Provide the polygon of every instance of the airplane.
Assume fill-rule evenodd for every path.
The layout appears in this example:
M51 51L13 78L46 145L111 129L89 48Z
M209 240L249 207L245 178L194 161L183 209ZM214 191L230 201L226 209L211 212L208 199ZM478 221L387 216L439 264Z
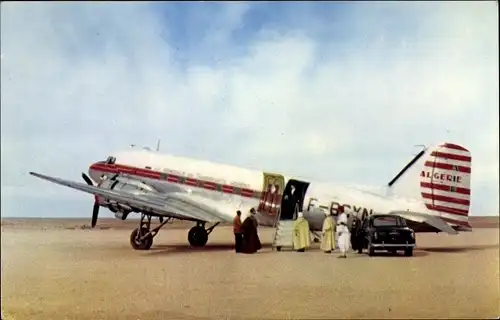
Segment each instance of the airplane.
M113 212L116 218L125 220L131 212L141 213L139 226L131 232L130 245L137 250L149 250L153 243L153 239L162 227L173 219L192 221L195 225L188 231L188 241L191 246L202 247L207 243L209 234L222 222L232 222L237 209L242 211L242 219L246 218L249 209L254 207L259 225L275 227L278 220L293 220L297 211L302 211L313 232L321 230L325 210L336 216L342 207L353 216L361 219L376 213L396 214L402 217L415 232L443 232L456 235L460 231L473 231L468 220L470 201L471 165L471 152L465 148L455 143L441 143L423 149L386 185L377 191L364 187L342 186L329 183L317 182L295 176L242 168L230 165L164 154L145 148L133 148L112 153L105 161L98 161L90 165L87 175L82 172L83 183L71 181L32 172L33 176L94 195L95 199L91 223L92 229L96 225L100 206ZM151 220L158 217L160 224L152 229Z

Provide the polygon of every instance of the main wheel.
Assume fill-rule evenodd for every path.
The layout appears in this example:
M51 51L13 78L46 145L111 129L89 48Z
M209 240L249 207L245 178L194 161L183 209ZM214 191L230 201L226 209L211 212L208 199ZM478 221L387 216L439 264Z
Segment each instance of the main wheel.
M404 252L406 257L407 256L413 256L413 248L411 247L407 248L406 247Z
M151 247L153 243L153 237L150 235L141 241L139 238L140 235L144 235L150 231L146 228L142 228L142 229L139 236L139 234L140 228L137 228L132 231L130 238L130 242L132 247L136 250L149 250Z
M191 228L188 234L188 240L191 245L195 247L201 247L205 245L207 243L208 239L208 234L204 227L194 226L196 227Z

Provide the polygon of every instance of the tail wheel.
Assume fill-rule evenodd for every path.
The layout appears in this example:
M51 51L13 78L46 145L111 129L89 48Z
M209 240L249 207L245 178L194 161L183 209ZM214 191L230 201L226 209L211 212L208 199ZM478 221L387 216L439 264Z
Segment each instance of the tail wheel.
M148 229L143 227L144 228L137 228L132 231L130 238L130 242L132 247L136 250L149 250L151 247L153 243L153 239L152 235L148 235L147 237L142 240L139 239L141 235L147 234L149 231Z

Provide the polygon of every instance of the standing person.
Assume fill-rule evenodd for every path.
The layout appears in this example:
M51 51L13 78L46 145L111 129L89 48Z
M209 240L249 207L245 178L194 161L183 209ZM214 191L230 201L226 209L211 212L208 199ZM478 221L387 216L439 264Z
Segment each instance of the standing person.
M309 224L307 220L303 216L303 212L298 212L298 218L294 221L293 226L293 248L299 252L304 252L306 248L310 248L310 241Z
M245 219L242 224L243 241L242 250L243 253L254 253L261 249L262 247L258 234L257 229L258 223L255 216L256 213L254 207L250 211L250 216Z
M345 211L346 211L344 206L340 206L338 209L337 214L338 212L337 219L337 223L336 221L337 226L339 225L341 221L343 221L347 224L348 219ZM338 235L337 237L337 247L341 248L340 247L340 244L338 243L339 239Z
M359 235L361 227L361 219L360 219L356 216L354 216L352 222L352 226L350 227L350 231L351 235L350 236L351 241L351 245L353 249L357 250L362 243L359 238Z
M321 249L322 250L326 253L331 253L334 249L335 251L335 229L336 225L334 220L329 211L325 211L325 218L323 222L322 230L322 234Z
M338 243L341 253L342 254L338 257L341 258L347 258L347 253L349 249L351 244L350 241L350 232L348 227L347 226L347 215L343 214L342 213L339 217L338 221L337 230Z
M240 253L242 248L242 244L243 236L242 231L241 212L242 211L238 210L236 215L233 220L233 230L235 238L235 251L236 253Z

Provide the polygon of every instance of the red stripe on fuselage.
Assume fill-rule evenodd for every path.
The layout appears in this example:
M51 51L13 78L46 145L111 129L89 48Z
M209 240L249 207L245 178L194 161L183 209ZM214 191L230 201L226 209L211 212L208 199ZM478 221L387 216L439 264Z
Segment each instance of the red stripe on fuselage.
M159 180L161 179L161 173L150 169L137 168L118 164L113 165L99 164L94 164L89 168L92 170L100 171L108 173L122 173ZM183 178L184 178L184 184L192 186L197 186L209 190L213 190L217 189L218 184L211 181L204 181L189 177L180 177L182 176L164 173L167 177L166 181L173 183L182 183ZM249 198L260 198L260 191L256 191L249 189L242 188L240 194L241 196ZM221 185L221 191L232 195L237 188L230 185Z

